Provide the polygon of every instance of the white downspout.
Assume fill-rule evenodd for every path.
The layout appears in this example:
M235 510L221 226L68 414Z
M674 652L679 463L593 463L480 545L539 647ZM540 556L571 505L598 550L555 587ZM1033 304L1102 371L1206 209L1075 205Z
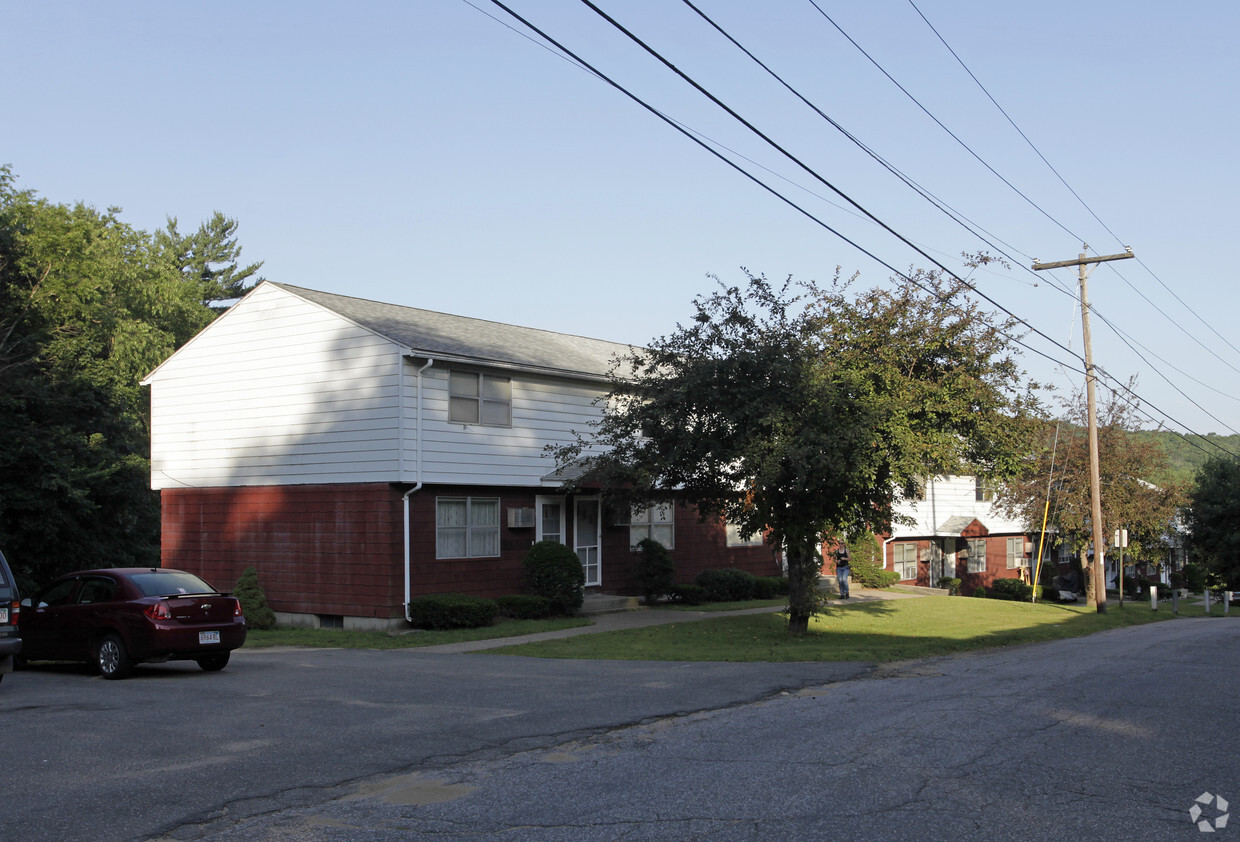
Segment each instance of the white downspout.
M428 357L427 362L416 371L415 439L416 445L415 472L416 478L414 485L402 496L404 549L404 612L406 621L410 622L409 604L411 597L411 537L410 496L422 488L422 373L434 364L433 358Z

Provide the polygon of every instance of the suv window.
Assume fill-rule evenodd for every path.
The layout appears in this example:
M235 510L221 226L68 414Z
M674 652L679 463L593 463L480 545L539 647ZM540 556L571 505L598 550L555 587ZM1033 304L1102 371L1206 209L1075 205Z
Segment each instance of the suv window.
M9 578L9 571L7 563L2 553L0 553L0 602L7 603L15 597L13 585Z

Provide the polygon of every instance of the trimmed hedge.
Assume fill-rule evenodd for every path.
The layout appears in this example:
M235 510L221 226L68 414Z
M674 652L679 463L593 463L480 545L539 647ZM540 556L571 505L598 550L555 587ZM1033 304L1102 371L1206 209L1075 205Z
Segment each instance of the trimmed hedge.
M534 544L525 557L524 562L527 589L533 594L549 599L553 604L557 612L571 616L581 608L584 600L584 569L576 553L570 547L555 541L544 540Z
M773 576L771 577L756 577L754 583L754 598L760 600L773 599L777 597L787 595L789 588L787 578Z
M245 569L239 579L233 593L240 603L248 626L260 630L270 629L276 624L276 618L266 599L265 594L259 583L256 568L252 566Z
M1032 601L1033 590L1031 586L1020 579L1014 578L997 579L992 583L989 594L991 598L1018 601Z
M745 601L754 599L756 577L750 572L735 568L702 570L695 578L695 583L706 590L707 601L716 602Z
M513 619L526 620L545 619L555 614L555 606L552 601L544 597L530 594L509 594L497 598L496 601L500 615Z
M498 604L494 600L463 594L446 593L428 595L412 599L407 606L411 624L417 628L440 630L464 628L478 628L493 624L498 613Z
M673 602L686 605L699 605L708 602L706 589L696 584L675 584L669 590L669 596Z
M939 579L938 586L939 588L948 590L949 595L960 595L961 579L950 577L944 577Z

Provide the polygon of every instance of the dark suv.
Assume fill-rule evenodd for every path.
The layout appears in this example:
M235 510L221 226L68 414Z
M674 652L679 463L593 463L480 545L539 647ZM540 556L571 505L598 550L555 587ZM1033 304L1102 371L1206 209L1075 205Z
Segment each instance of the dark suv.
M0 552L0 680L14 668L15 657L20 653L22 644L18 628L19 596L15 580L2 552Z

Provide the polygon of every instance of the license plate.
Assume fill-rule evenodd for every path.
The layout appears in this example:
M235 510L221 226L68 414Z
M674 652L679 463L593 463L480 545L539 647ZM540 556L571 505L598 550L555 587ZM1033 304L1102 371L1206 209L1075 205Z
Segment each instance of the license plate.
M199 633L199 641L200 645L217 644L221 642L219 631L204 631Z
M0 609L0 625L8 624L9 620L9 607L4 607Z

